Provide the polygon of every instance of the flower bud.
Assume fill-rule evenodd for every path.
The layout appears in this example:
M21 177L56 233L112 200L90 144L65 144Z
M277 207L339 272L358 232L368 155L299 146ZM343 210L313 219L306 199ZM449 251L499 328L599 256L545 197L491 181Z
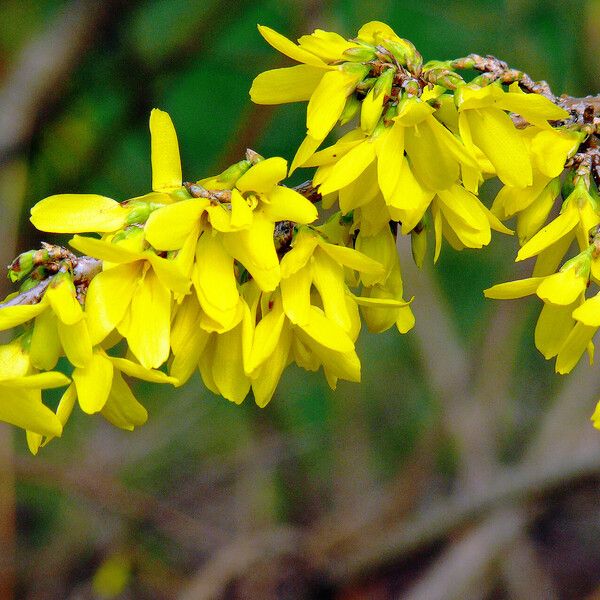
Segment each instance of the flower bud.
M427 230L425 221L421 220L411 232L411 247L413 259L418 268L422 268L427 251Z
M359 47L354 47L346 49L342 54L344 58L350 61L359 62L368 62L374 60L376 57L376 52L374 48L370 46L361 46Z
M343 125L347 123L353 119L356 115L361 105L360 101L355 94L351 94L346 100L346 103L339 119L339 124Z

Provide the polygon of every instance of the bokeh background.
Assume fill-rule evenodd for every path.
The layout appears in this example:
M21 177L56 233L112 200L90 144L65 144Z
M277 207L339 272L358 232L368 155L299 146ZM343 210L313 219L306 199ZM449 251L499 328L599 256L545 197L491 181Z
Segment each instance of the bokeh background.
M600 436L588 419L600 394L600 369L582 365L567 378L558 377L534 349L532 333L540 306L536 301L485 302L481 291L490 284L527 274L530 266L513 264L516 240L497 235L488 249L458 253L445 246L439 265L417 272L403 245L406 287L418 319L415 330L401 337L395 330L378 336L363 333L358 344L363 364L363 384L341 384L332 393L321 375L288 369L270 405L261 411L249 399L239 408L207 392L197 376L183 389L139 385L136 391L150 412L149 424L132 433L118 431L97 418L75 413L64 434L34 457L28 456L22 431L0 427L0 599L307 599L340 600L564 599L600 598ZM266 24L293 38L319 27L351 37L366 20L383 19L416 44L426 59L491 53L551 84L555 92L582 95L600 92L600 2L596 0L319 1L267 0L1 0L0 11L0 257L2 264L45 239L28 222L29 207L45 196L61 192L94 192L121 200L145 193L150 187L148 113L154 106L169 111L178 130L185 180L211 175L241 158L246 147L291 159L304 133L305 105L256 107L247 95L253 77L264 69L292 64L262 41L255 23ZM1 280L2 296L9 292L8 281Z

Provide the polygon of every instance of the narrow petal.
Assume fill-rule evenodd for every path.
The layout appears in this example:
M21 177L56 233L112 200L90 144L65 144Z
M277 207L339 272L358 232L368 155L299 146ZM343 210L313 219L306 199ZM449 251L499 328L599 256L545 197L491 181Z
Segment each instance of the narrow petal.
M76 386L78 399L81 409L88 414L93 414L99 412L105 405L112 385L113 375L113 365L109 359L101 352L95 352L90 361L86 364L84 368L76 368L73 373L73 379Z
M574 368L585 351L598 328L587 326L580 322L577 322L569 334L558 354L555 367L556 372L563 374L568 373Z
M38 230L56 233L111 232L118 230L124 225L128 211L110 198L92 194L62 194L51 196L37 203L31 210L31 222Z
M250 387L250 379L246 376L243 366L242 331L242 323L235 328L218 336L217 337L214 352L212 372L213 381L222 396L239 405L248 394Z
M250 97L254 103L266 105L275 105L293 102L308 101L322 78L326 71L322 68L304 64L291 67L269 70L259 74L253 81L250 91Z
M281 302L281 300L278 300L271 311L262 318L257 325L254 333L254 337L246 371L248 375L253 376L253 372L272 356L276 349L285 321L285 316Z
M340 189L344 187L356 179L375 159L376 145L365 139L364 142L354 147L341 158L334 166L329 176L319 188L319 192L324 195Z
M0 309L0 330L5 330L20 325L33 319L43 312L43 311L48 309L47 303L42 301L40 303L32 305L17 305L5 307Z
M599 328L600 326L600 293L594 296L585 300L583 304L575 309L572 316L578 321L587 326Z
M262 25L258 25L258 30L266 41L274 48L283 54L296 61L325 69L329 68L327 64L317 56L295 44L287 38L270 28Z
M587 286L587 278L578 276L575 269L568 269L554 274L544 279L536 290L537 295L546 302L559 305L571 305L584 292Z
M168 375L161 371L153 369L148 369L139 364L125 358L113 357L108 357L113 366L121 372L131 377L146 381L157 383L167 383L175 385L178 383L177 379Z
M83 319L72 325L68 325L58 321L58 332L61 343L66 356L71 364L77 367L84 367L92 356L92 345L87 326L87 320Z
M53 371L38 373L12 379L4 379L0 380L0 385L8 386L20 389L30 389L34 390L49 389L66 386L70 383L70 379L62 373Z
M379 186L387 203L393 195L394 191L398 185L400 179L401 167L404 160L404 138L405 128L400 124L396 122L386 134L376 143L378 178Z
M253 224L250 229L232 233L223 234L223 243L227 251L246 268L263 291L273 291L280 282L280 273L279 262L273 241L274 223L265 216L262 211L256 210L254 214Z
M83 254L112 263L125 263L132 262L145 258L142 253L133 251L126 248L122 245L112 243L102 240L75 235L69 242L69 245Z
M512 299L521 298L535 293L540 284L544 281L545 277L531 277L533 278L528 278L495 285L483 291L484 292L485 297L493 299Z
M231 193L231 227L238 230L247 228L251 226L253 218L253 211L247 201L235 187ZM277 186L274 190L278 189Z
M301 325L308 322L310 313L310 295L312 283L312 270L310 264L298 270L290 277L281 279L280 286L285 313L292 323Z
M362 273L369 273L376 276L383 274L384 268L380 263L353 249L322 242L319 246L323 251L336 261L341 264Z
M565 211L552 221L535 235L519 250L516 260L521 261L536 255L550 246L575 228L579 221L578 211L572 209L568 206Z
M70 280L64 278L59 281L57 285L50 284L44 296L49 303L52 309L56 315L64 324L71 325L83 319L83 310L76 297L76 293L74 285Z
M158 109L152 109L150 119L152 176L152 189L156 192L182 186L182 173L178 142L176 132L169 114Z
M49 371L55 367L61 354L62 348L57 327L57 319L54 313L50 310L46 310L39 315L35 320L29 350L31 364L36 368Z
M148 415L146 409L138 402L127 384L119 373L115 371L113 379L113 384L108 399L101 412L104 417L115 426L127 430L132 430L137 426L141 426L146 422Z
M132 352L142 365L148 369L159 367L167 360L170 349L169 333L170 329L170 314L171 296L169 291L159 280L152 270L148 270L143 279L138 281L138 286L133 295L130 310L130 322L127 334L127 341Z
M337 352L345 353L354 351L354 344L350 338L341 327L331 320L327 318L319 308L312 306L310 308L308 321L300 326L302 330L311 338L324 347Z

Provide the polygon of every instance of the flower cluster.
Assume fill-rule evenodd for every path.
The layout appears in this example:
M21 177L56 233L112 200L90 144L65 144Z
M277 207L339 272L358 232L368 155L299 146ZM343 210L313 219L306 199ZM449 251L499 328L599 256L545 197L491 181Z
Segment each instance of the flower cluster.
M238 404L252 391L257 404L264 407L272 397L283 370L292 362L310 371L322 369L333 389L339 378L360 381L360 364L354 344L361 327L360 306L370 329L381 332L395 324L404 332L415 322L407 302L402 299L402 283L393 233L388 228L367 243L352 231L352 224L337 213L320 225L311 225L318 217L316 206L299 192L280 184L287 175L287 161L278 157L265 159L254 152L222 173L191 184L183 184L176 134L169 115L155 108L150 119L153 192L121 203L98 195L62 194L43 199L31 211L31 222L42 231L76 234L69 245L96 262L92 278L78 278L79 259L67 250L49 246L19 255L8 272L13 281L22 281L21 292L38 290L40 280L46 284L35 304L17 304L9 297L0 310L0 330L20 326L23 331L3 350L11 356L18 352L23 366L16 372L8 359L0 364L0 377L7 377L7 385L25 388L21 417L0 412L0 418L26 428L32 452L60 433L76 402L88 414L100 412L116 426L130 430L146 421L147 415L122 376L182 386L197 368L207 388ZM41 401L41 388L68 385L54 414ZM52 370L63 356L72 367L71 379ZM374 245L384 250L386 259L383 264L370 255L380 256ZM15 412L14 394L5 397ZM101 237L78 235L93 232Z
M491 230L512 234L502 221L514 217L520 243L519 260L538 256L532 278L487 289L488 297L511 298L536 293L544 302L535 341L546 357L557 356L557 371L566 372L578 361L600 324L599 297L584 299L589 281L600 282L600 214L592 160L586 162L596 132L579 126L557 101L528 89L526 76L508 68L491 68L478 56L424 64L415 47L381 22L370 22L351 41L320 29L294 43L267 27L258 28L270 45L301 64L259 74L249 91L254 102L270 104L308 100L307 133L289 169L283 157L264 158L253 151L221 173L189 184L183 181L177 137L169 115L155 108L150 115L152 192L121 202L94 194L64 194L47 197L32 208L31 221L40 231L75 234L69 243L83 258L55 245L22 254L11 265L8 276L22 287L0 305L0 329L19 328L13 341L0 348L1 419L25 428L31 452L60 434L76 403L88 414L99 412L114 425L130 430L146 421L147 412L134 396L125 377L182 386L198 369L206 388L238 404L251 392L259 407L269 403L284 369L292 363L312 372L321 368L332 389L339 379L360 381L360 362L354 346L363 321L373 333L395 327L403 334L415 325L410 305L405 299L396 241L399 235L411 235L414 261L423 265L430 231L437 261L444 238L455 249L480 248L491 241ZM495 176L503 185L489 210L478 197L481 184ZM310 184L292 188L281 183L299 167L316 168ZM55 412L42 403L41 389L67 386ZM336 124L347 125L345 134L329 146L322 148ZM555 272L575 239L581 252ZM561 189L565 199L560 214L546 225ZM458 71L474 68L484 72L467 83ZM573 176L560 181L566 163ZM58 364L70 377L54 370Z

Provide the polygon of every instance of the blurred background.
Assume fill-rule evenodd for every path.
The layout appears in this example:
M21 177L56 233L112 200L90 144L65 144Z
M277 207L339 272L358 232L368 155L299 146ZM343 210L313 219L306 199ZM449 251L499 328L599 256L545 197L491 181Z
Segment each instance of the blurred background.
M417 272L403 246L405 285L418 322L410 334L360 335L363 384L341 384L332 393L321 375L288 368L272 402L262 411L249 398L240 408L210 394L196 377L182 389L139 385L136 393L151 413L148 424L130 434L76 411L62 437L31 458L21 431L0 427L0 599L320 599L325 600L600 599L600 434L588 421L600 393L600 369L583 365L564 379L533 348L533 329L540 307L536 301L485 302L481 291L493 283L529 274L530 266L513 264L517 240L497 235L488 250L457 253L446 247L436 268ZM351 37L366 20L384 20L415 44L427 60L491 53L551 84L555 92L582 95L600 92L600 2L596 0L419 1L167 0L1 0L0 9L0 263L42 241L27 220L30 207L41 198L58 192L93 192L121 200L150 190L148 112L156 106L170 112L179 135L185 180L211 175L242 158L245 147L291 159L304 134L305 104L271 107L253 106L247 94L253 77L263 70L293 64L264 43L255 26L261 22L294 39L319 27ZM8 281L1 279L2 297L9 292Z

